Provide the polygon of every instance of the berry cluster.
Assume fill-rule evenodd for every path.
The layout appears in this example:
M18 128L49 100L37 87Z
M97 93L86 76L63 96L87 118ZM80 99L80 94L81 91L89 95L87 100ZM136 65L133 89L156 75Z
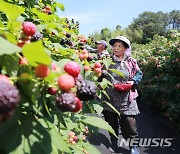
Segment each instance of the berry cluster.
M87 50L85 49L83 50L82 51L79 55L79 58L82 60L87 59L89 56L89 54Z
M68 141L67 139L67 142L72 144L76 144L78 140L78 138L74 132L69 132L68 136L69 135Z
M100 75L102 70L102 66L100 62L96 62L94 66L94 72L99 75Z
M71 61L67 63L66 64L64 67L64 71L69 74L64 74L59 77L58 79L58 83L59 87L62 91L63 93L57 96L56 101L56 103L59 109L64 112L70 111L71 112L77 112L82 109L82 102L74 94L69 91L74 87L75 87L75 80L74 78L78 76L80 73L80 66L75 62Z
M43 35L39 32L37 32L37 29L35 24L31 22L24 22L22 25L22 32L23 32L21 36L21 38L19 38L17 45L17 46L22 47L26 44L31 44L29 43L34 42L42 39L43 37Z
M51 15L52 13L50 6L46 6L43 10L42 8L42 12L47 13L45 14Z

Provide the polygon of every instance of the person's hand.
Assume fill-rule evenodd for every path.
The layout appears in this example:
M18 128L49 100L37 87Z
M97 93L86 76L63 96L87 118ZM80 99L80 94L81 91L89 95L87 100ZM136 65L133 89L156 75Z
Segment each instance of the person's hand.
M134 81L127 81L126 84L134 85Z

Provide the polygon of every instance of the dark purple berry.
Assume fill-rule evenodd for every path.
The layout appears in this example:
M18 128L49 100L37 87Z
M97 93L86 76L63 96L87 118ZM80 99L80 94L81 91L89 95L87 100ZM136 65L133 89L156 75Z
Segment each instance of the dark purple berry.
M37 32L31 37L31 42L33 42L43 39L43 35L41 33Z
M74 94L72 93L65 93L58 95L56 98L56 102L57 106L61 111L65 112L70 111L72 112L76 107L76 98Z
M95 98L96 94L96 91L97 87L94 82L87 80L83 80L79 79L81 80L76 80L77 90L77 96L81 99L79 100L86 101L91 100Z

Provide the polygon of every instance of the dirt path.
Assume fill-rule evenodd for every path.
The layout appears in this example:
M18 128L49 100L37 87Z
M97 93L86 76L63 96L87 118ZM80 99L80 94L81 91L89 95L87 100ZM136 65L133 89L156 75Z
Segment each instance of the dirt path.
M137 122L139 134L139 138L173 138L172 144L171 147L140 147L140 154L180 154L180 134L177 134L175 130L171 126L167 125L165 121L160 118L156 115L151 112L147 111L147 110L140 106L140 108L141 114L137 116ZM108 152L109 142L109 133L103 130L99 130L99 132L97 135L93 136L89 139L90 142L97 147L102 154L110 154L109 150ZM129 152L128 147L119 147L118 152L116 153L129 154ZM120 137L121 138L122 138L121 134Z

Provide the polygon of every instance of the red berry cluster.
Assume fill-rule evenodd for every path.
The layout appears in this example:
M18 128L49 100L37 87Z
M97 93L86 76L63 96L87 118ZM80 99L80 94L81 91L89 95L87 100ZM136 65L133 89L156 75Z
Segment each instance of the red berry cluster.
M78 36L78 42L85 44L87 41L87 39L83 36Z
M22 32L23 32L21 36L21 38L19 38L17 45L17 46L22 47L26 44L31 44L29 43L34 42L42 39L43 37L43 35L39 32L37 32L37 29L35 24L31 22L24 22L22 25Z
M84 48L80 54L79 53L79 58L82 60L87 59L89 56L89 54L87 50L85 49Z
M67 142L72 144L76 144L78 142L78 138L74 132L69 132L68 136L69 135Z
M100 62L96 62L94 66L94 71L96 74L100 74L102 70L102 66Z
M52 13L50 6L46 6L43 10L42 8L42 12L47 13L45 14L51 15Z

